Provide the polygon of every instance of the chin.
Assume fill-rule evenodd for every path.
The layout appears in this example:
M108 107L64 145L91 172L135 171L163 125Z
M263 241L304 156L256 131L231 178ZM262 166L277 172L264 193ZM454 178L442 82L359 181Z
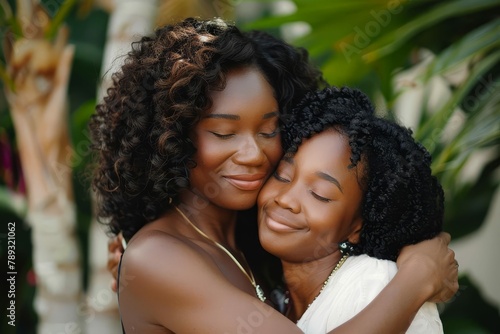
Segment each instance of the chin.
M234 196L230 196L230 198L227 198L220 201L222 202L226 205L220 205L222 206L229 209L238 211L247 210L255 206L257 201L257 195L249 196L236 195Z
M281 244L279 238L275 238L277 237L270 231L265 227L261 227L261 223L260 225L259 223L258 232L259 241L264 250L265 250L272 255L279 257L280 251L279 247Z

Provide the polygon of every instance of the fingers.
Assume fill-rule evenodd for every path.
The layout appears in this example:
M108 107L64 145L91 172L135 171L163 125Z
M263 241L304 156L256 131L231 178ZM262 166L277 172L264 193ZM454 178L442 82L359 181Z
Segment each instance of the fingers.
M123 252L123 247L118 237L116 237L109 240L108 245L108 257L107 268L114 278L118 277L117 276L118 267L121 256Z
M117 282L116 278L115 280L114 278L111 282L111 287L112 291L116 293L118 289Z
M450 245L449 244L451 240L451 236L450 234L445 232L441 232L438 236L444 241L446 245Z
M111 288L115 293L117 290L117 282L118 272L119 262L121 257L121 253L116 247L114 252L112 252L108 253L108 257L107 268L113 277L111 283Z
M121 245L122 249L122 254L123 252L126 248L127 247L127 243L124 237L123 238L123 234L120 232L117 236L117 238Z
M117 284L118 270L120 259L124 251L124 247L126 247L125 241L123 237L120 232L116 237L109 239L108 244L108 254L107 269L112 274L113 279L111 283L111 288L115 293L117 290Z
M123 237L122 233L120 233L114 237L109 239L108 244L108 250L109 252L113 252L118 249L120 253L123 253L124 249L125 249L127 244L124 238Z
M458 275L458 267L454 265L454 270L451 270L452 274L446 286L447 289L442 293L441 298L441 302L446 302L451 301L458 291L459 290Z
M451 301L458 291L459 290L458 275L458 270L459 266L458 262L455 258L455 252L448 248L448 252L447 257L449 259L447 272L448 272L446 280L442 290L439 295L439 299L435 302L447 302Z
M107 267L108 271L112 274L112 276L116 278L120 259L121 257L121 253L117 251L110 253L108 253L108 258Z

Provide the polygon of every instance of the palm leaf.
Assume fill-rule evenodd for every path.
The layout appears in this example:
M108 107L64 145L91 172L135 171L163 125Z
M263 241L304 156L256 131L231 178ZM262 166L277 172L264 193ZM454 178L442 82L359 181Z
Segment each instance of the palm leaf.
M442 52L433 60L424 76L424 81L435 75L440 74L461 63L479 54L484 54L496 47L500 46L500 19L496 19L479 27L465 36L459 41L451 45Z
M413 19L406 24L396 29L385 34L369 47L363 57L369 62L374 61L395 51L412 38L419 33L449 18L458 16L469 15L474 12L480 11L500 5L498 0L477 0L473 1L467 0L457 0L459 1L446 2Z
M422 141L426 138L432 135L433 129L443 129L457 106L461 103L470 91L483 75L497 65L500 60L500 52L490 55L476 64L468 79L458 88L449 101L426 122L418 130L415 135L416 139Z

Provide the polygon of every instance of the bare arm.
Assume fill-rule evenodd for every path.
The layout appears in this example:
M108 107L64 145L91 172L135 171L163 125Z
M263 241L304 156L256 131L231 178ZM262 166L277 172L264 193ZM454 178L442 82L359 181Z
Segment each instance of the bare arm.
M128 244L123 260L120 275L119 300L121 313L126 332L131 332L133 327L138 332L150 332L153 326L166 328L176 333L302 333L297 326L271 307L260 301L254 296L241 290L230 283L210 257L201 252L170 236L162 236L159 231L157 234L139 238Z
M130 327L137 318L134 314L138 309L145 318L149 318L176 332L203 333L232 333L236 332L273 333L279 332L294 333L301 332L294 324L272 308L262 303L255 298L230 284L215 265L179 245L165 247L166 242L157 240L157 244L149 241L141 251L133 255L131 250L126 251L128 256L137 258L132 261L141 266L125 267L125 275L128 279L120 287L120 305L125 325L130 320ZM352 319L329 333L400 333L406 330L420 307L427 301L442 301L450 299L458 289L457 277L458 273L454 258L454 253L448 249L449 235L443 234L437 238L405 248L398 259L399 271L391 282L365 309ZM175 259L175 261L161 264L161 258ZM172 257L171 253L180 255ZM130 293L127 298L127 289Z
M450 237L448 233L441 233L438 237L410 246L404 247L397 261L399 269L397 274L375 299L361 312L343 325L328 333L405 333L419 309L427 301L440 302L448 300L458 291L458 268L455 261L454 252L448 248Z

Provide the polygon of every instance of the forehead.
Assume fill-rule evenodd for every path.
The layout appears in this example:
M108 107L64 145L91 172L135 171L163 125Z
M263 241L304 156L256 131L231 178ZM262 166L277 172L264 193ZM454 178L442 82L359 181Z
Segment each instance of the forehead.
M304 141L299 147L293 159L297 161L299 160L303 161L303 165L310 164L318 167L321 166L326 169L330 169L334 167L344 166L347 167L350 163L351 151L347 137L341 134L337 131L333 129L327 129L322 132Z
M359 188L358 179L363 171L363 167L362 163L358 163L355 168L348 168L351 164L351 149L347 137L334 129L327 129L322 132L304 141L299 147L297 152L293 157L295 168L299 171L301 175L308 177L310 176L315 178L319 173L325 173L335 178L345 187L351 188L352 187Z
M261 111L266 112L271 112L278 111L278 104L275 98L273 89L264 76L258 69L251 67L246 67L233 70L228 73L226 77L226 84L224 89L220 91L211 91L210 96L212 100L212 107L208 110L208 114L217 113L224 113L231 114L244 112L245 113L257 112Z

